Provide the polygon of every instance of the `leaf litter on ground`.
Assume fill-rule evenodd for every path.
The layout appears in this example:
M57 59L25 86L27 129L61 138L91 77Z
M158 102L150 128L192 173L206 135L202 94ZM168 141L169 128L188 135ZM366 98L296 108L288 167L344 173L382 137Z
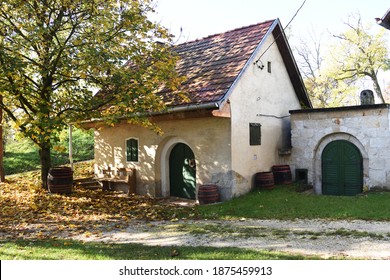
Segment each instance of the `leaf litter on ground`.
M63 237L64 233L68 236L83 234L87 237L93 235L100 236L103 231L120 230L126 229L130 221L138 220L149 221L186 219L186 217L196 218L198 214L195 206L180 206L168 203L166 199L159 199L137 195L128 195L118 192L97 189L93 190L76 186L71 194L51 194L40 186L40 177L39 172L29 172L7 177L6 182L0 185L0 240L15 239L42 239ZM91 162L77 164L74 177L81 177L91 175L93 168Z

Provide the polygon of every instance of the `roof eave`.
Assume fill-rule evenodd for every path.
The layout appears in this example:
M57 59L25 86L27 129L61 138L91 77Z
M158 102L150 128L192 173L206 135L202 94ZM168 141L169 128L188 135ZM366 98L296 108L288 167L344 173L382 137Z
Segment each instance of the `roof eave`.
M287 69L288 74L298 98L302 106L308 108L313 108L310 98L308 96L303 80L289 44L279 20L278 19L278 23L273 30L273 34L276 39L276 45L277 45Z
M179 113L191 111L208 110L212 110L219 109L221 105L217 102L208 102L210 103L191 104L183 105L168 107L166 110L158 112L154 112L144 113L140 114L136 113L129 116L118 117L118 120L124 120L133 117L151 117L169 114L174 113ZM100 118L93 118L95 119L91 119L80 122L77 124L86 125L88 124L104 122L104 119Z
M300 114L305 113L303 114L312 113L319 113L349 111L365 110L374 109L390 109L390 104L382 103L378 104L364 105L342 106L344 107L337 107L317 108L306 109L292 110L288 111L291 115L296 114Z
M382 18L378 18L376 19L378 24L383 27L390 30L390 8Z
M390 23L385 22L381 20L381 21L378 22L380 26L381 26L389 30L390 30Z

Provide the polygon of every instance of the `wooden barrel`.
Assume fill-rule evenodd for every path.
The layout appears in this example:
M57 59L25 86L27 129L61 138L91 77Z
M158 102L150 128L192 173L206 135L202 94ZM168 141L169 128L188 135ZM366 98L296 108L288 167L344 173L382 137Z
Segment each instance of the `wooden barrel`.
M274 188L274 176L272 172L260 172L255 174L255 182L256 188L265 189L270 189Z
M219 193L218 186L214 184L207 184L199 186L198 192L198 196L199 204L209 204L218 202L220 198Z
M51 168L49 171L47 183L48 185L48 189L50 193L70 193L72 192L73 182L73 171L68 167L59 167L55 168Z
M291 184L292 182L292 177L291 170L289 165L275 165L272 167L272 171L274 175L275 184Z

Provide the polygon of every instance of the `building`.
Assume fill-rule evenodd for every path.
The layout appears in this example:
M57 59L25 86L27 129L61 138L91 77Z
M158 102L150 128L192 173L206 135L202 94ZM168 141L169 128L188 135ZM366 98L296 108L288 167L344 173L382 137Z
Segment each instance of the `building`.
M355 195L369 189L390 189L390 156L388 152L390 148L390 122L389 105L385 104L368 105L322 109L300 110L291 111L292 133L292 142L293 148L291 169L307 170L308 182L313 184L315 192L319 194L342 195Z
M101 123L94 123L95 131L95 175L103 177L103 171L109 168L114 172L123 168L131 168L136 170L136 193L158 197L175 196L196 199L199 185L211 183L218 185L221 200L227 200L246 193L252 189L254 175L258 172L270 170L273 165L289 162L291 144L290 116L289 111L312 107L304 86L280 21L276 19L226 32L176 46L172 49L180 56L176 69L187 78L180 89L188 93L188 100L177 100L169 104L167 114L154 114L151 118L164 132L162 136L146 128L130 124L125 120L111 128ZM170 92L162 92L164 96Z

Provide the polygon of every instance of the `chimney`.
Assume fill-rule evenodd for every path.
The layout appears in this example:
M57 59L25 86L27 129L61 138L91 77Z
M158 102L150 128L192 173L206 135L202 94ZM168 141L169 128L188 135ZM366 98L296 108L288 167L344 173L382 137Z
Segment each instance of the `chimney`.
M367 90L363 90L360 94L361 105L371 105L375 104L375 101L373 91L371 90L365 89Z

